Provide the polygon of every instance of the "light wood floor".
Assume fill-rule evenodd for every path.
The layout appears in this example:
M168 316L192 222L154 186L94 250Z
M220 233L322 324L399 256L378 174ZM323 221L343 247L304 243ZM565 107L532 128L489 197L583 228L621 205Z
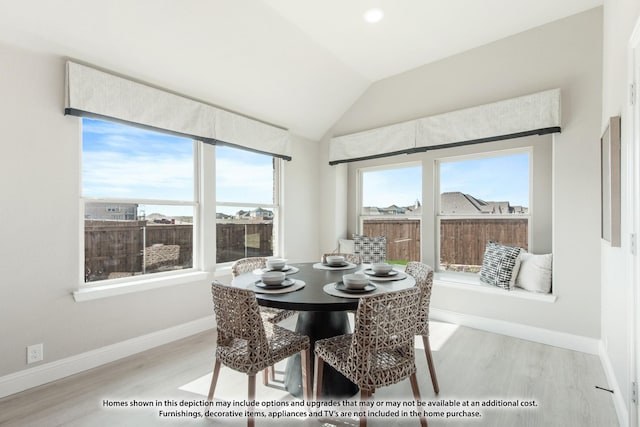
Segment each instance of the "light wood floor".
M608 388L601 365L596 356L589 355L448 324L432 322L432 345L440 387L440 395L434 395L421 347L416 349L419 384L423 401L467 401L471 402L533 400L538 406L533 408L477 407L439 407L443 411L480 411L482 418L428 418L429 426L556 426L605 427L618 425L611 394L596 387ZM152 408L103 406L105 401L153 401L199 402L206 399L212 369L215 341L215 333L203 333L58 381L0 399L0 426L245 426L245 418L221 418L159 417L159 407ZM246 398L246 376L223 367L215 397L221 401L240 401ZM327 416L319 418L290 418L277 420L257 419L256 426L274 425L324 427L357 425L356 418L336 418ZM373 399L383 404L388 401L412 400L409 381L377 390ZM278 381L265 388L258 379L257 400L281 402L293 400ZM369 426L418 426L418 419L414 417L369 418ZM285 365L277 365L280 379ZM172 410L196 410L178 406Z

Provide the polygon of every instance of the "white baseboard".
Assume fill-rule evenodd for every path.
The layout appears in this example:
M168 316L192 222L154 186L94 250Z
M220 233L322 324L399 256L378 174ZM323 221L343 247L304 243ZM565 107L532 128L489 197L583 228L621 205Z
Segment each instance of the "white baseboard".
M619 384L614 373L613 366L603 343L601 341L599 348L599 354L601 363L607 380L608 386L613 392L612 397L614 405L620 426L629 426L629 412L623 398Z
M545 344L595 355L599 355L599 346L600 340L531 326L510 322L454 312L440 309L430 308L430 319L442 321L461 325L490 332Z
M0 378L0 398L81 372L152 348L196 334L215 327L215 320L214 315L131 339L56 361L40 365L7 375Z

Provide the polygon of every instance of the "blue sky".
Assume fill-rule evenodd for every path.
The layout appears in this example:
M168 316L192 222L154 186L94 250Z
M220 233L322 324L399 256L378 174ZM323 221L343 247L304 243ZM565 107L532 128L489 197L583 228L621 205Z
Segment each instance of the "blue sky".
M83 196L134 199L150 199L184 201L192 201L194 192L193 183L194 164L193 159L193 140L104 121L84 118L83 126ZM272 157L222 146L216 146L216 191L218 200L227 202L272 204L273 180ZM148 214L162 210L164 214L192 216L191 209L146 206L144 211ZM241 208L224 208L217 209L232 214Z
M366 171L363 175L363 206L367 206L386 207L394 204L398 206L406 206L413 205L417 199L422 203L422 170L421 166L415 166L392 169Z
M189 201L193 199L193 140L103 121L84 118L83 123L83 196L88 197ZM528 153L497 157L441 163L441 192L461 191L487 201L508 201L513 205L529 206L529 164ZM272 204L273 176L272 157L222 146L216 146L216 200L237 203L238 207L219 207L218 212L233 213L240 209L243 203ZM368 171L363 174L363 205L383 207L391 205L408 206L422 199L422 173L420 165L386 170ZM177 215L193 215L190 209L165 208L163 213ZM148 215L162 208L150 205L145 210Z
M527 153L480 159L444 162L440 163L440 192L460 191L487 201L508 201L512 205L529 206L529 158ZM384 207L394 204L401 206L413 205L416 199L422 201L422 195L421 186L422 182L420 166L382 170L366 171L363 176L363 206L371 206Z
M83 119L83 195L87 197L137 198L175 200L193 200L193 144L190 140L99 120Z
M441 162L440 167L440 186L441 192L461 191L486 201L508 201L513 206L529 206L529 157L527 153L518 154L496 157L450 162Z

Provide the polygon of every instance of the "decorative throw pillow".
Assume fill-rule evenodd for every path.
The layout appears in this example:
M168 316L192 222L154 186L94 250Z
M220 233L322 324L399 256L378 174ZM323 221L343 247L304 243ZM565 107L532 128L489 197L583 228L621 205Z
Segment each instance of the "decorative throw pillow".
M354 244L354 253L360 255L363 263L386 262L386 236L371 237L354 234L353 236Z
M516 280L515 285L526 290L541 293L550 293L552 284L552 254L536 255L524 252L521 256L521 263L519 272Z
M483 262L480 273L480 281L487 284L510 290L511 288L510 284L514 269L516 265L518 257L522 249L518 247L508 246L489 241L486 246Z

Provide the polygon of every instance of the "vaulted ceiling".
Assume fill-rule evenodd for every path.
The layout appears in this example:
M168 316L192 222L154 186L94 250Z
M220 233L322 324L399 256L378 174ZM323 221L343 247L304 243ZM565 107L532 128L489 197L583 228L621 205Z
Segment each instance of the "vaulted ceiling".
M0 0L0 42L71 58L286 128L300 135L317 141L373 82L600 5L601 0L212 0ZM361 16L372 6L382 9L385 17L377 24L365 23Z

